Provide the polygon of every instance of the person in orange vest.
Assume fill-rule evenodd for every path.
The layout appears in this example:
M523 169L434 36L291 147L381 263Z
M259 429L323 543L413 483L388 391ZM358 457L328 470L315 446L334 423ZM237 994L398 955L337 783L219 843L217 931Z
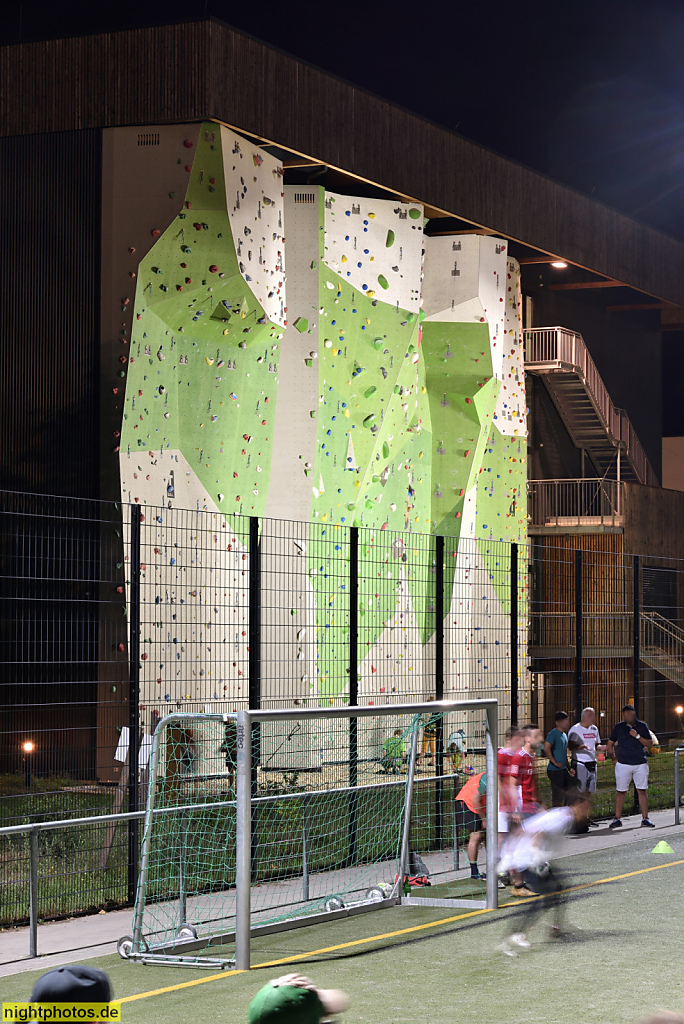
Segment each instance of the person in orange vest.
M484 826L483 821L486 811L486 772L481 772L470 777L455 797L456 819L457 828L466 830L469 834L467 851L472 879L481 880L486 878L485 873L480 873L477 862L478 853Z

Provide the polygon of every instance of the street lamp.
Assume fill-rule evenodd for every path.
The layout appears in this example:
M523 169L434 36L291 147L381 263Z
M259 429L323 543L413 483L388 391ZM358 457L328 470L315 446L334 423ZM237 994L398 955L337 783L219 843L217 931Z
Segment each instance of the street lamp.
M27 788L30 788L31 782L31 755L36 747L32 741L25 741L22 746L24 754L25 780Z
M684 706L680 705L675 707L675 711L678 716L679 726L679 730L680 736L682 733L682 716L684 713Z

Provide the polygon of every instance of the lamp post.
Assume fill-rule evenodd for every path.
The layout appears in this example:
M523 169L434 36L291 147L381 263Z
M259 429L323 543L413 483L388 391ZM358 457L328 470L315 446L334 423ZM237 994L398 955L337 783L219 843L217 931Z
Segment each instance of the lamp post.
M680 737L682 734L682 716L684 713L684 706L678 705L675 709L675 711L678 716L679 727L679 731Z
M27 788L30 788L31 782L31 756L35 748L33 741L27 741L22 744L22 749L24 753L25 782Z

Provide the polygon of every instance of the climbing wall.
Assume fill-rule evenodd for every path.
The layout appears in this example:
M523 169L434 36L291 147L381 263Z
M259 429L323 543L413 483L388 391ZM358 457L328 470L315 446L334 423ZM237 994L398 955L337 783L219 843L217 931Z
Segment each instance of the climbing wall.
M149 227L151 243L136 265L130 341L119 371L125 391L120 442L121 495L126 505L145 505L147 543L142 595L148 613L142 639L144 700L238 702L247 692L246 584L250 561L246 516L262 516L264 700L338 700L349 691L349 526L359 527L358 684L361 700L379 703L433 691L435 533L447 537L445 579L447 692L493 692L509 685L507 543L525 539L525 401L521 351L519 270L500 239L476 236L426 237L421 205L338 195L314 186L283 186L280 162L227 128L205 123L181 141L185 194L177 193L176 213ZM200 537L191 512L208 511L212 520Z

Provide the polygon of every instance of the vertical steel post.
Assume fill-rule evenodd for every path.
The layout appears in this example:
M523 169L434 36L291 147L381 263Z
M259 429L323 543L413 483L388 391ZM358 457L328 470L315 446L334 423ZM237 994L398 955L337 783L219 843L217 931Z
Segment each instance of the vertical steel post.
M249 970L250 964L252 834L252 718L248 711L240 710L237 714L237 770L236 841L236 928L235 967L240 970Z
M410 852L410 839L411 823L414 789L415 770L419 728L419 721L414 721L411 742L404 809L404 818L397 881L393 895L403 897L403 891L404 879L408 872L408 868Z
M179 902L180 924L187 924L187 897L186 874L187 832L187 818L188 812L181 811L179 845Z
M519 669L518 658L518 544L514 541L511 545L510 558L510 718L511 726L518 726L518 673Z
M435 699L440 702L444 697L444 536L438 534L435 538L435 593L434 597L435 615ZM443 811L444 789L444 723L442 715L437 723L436 738L435 834L437 848L442 849L444 842L444 818Z
M680 822L680 778L679 769L680 747L675 749L674 756L674 790L675 812L674 823L679 826Z
M486 860L486 904L488 909L496 909L498 905L498 878L497 874L498 852L498 759L497 755L498 709L495 705L487 708L486 741Z
M143 918L146 894L146 886L151 850L153 816L157 795L157 784L161 744L162 731L158 727L153 734L153 742L149 765L149 779L148 798L145 813L140 869L137 882L133 928L133 952L141 952L142 936ZM167 726L162 730L165 734Z
M249 642L248 665L249 670L248 703L250 710L258 710L261 706L261 552L258 516L251 516L249 522L249 619L248 630ZM254 723L253 732L250 737L251 759L250 775L252 796L257 796L258 778L258 769L261 759L261 723ZM257 822L256 817L252 822L252 874L256 875L256 838Z
M29 834L29 855L30 859L29 868L29 883L30 906L29 910L30 922L29 942L30 946L29 954L32 959L38 956L37 945L38 905L39 898L38 891L38 830L34 829Z
M309 899L309 863L310 841L310 815L309 798L306 794L303 799L302 847L302 900L306 903Z
M349 707L358 706L358 616L359 582L358 576L359 562L359 528L352 526L349 530L350 559L349 576ZM349 795L349 864L355 864L358 859L358 794L356 790L358 783L358 718L350 718L349 731L349 785L352 789Z
M575 629L576 633L575 648L575 673L574 684L575 720L579 721L583 707L583 602L582 579L583 555L582 550L575 550Z
M641 627L640 568L640 559L638 555L633 555L633 698L637 717L641 718L641 671L640 667L641 655L640 651Z
M454 870L458 870L460 865L459 844L459 833L456 806L456 802L454 798L452 801L453 839L453 860Z
M130 538L129 641L129 792L128 810L132 812L139 810L139 775L138 754L140 742L139 690L140 678L140 592L141 538L141 506L134 504L131 508ZM139 866L139 830L138 819L130 819L128 826L128 904L133 906L136 896Z

